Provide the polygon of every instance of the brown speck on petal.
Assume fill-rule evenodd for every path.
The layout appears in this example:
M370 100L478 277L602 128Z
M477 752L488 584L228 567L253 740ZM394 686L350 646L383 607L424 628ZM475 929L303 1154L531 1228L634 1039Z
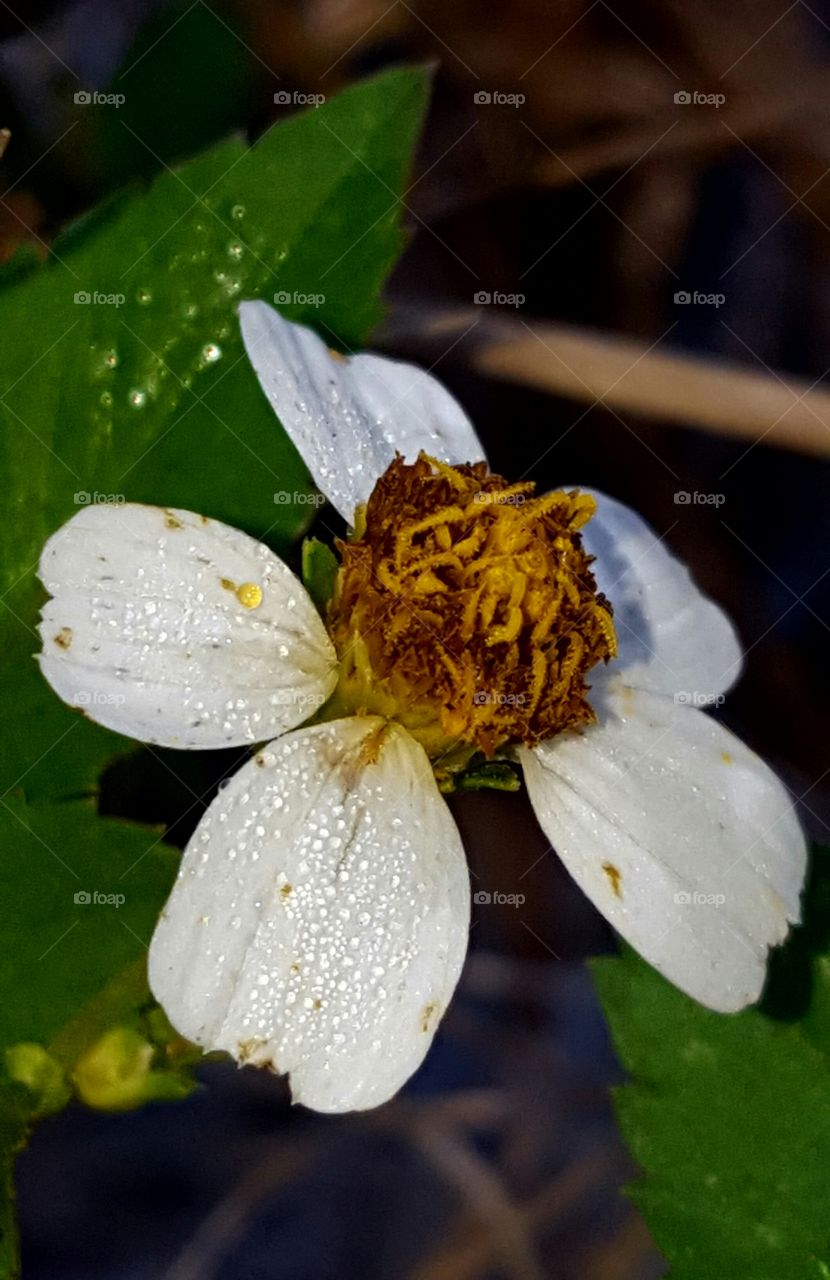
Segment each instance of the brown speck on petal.
M73 632L71 628L65 626L61 628L59 632L54 637L54 643L59 647L66 650L70 647L73 637Z
M622 878L620 870L613 864L605 861L602 865L602 869L610 884L615 897L622 899L621 880Z
M437 1017L438 1007L434 1002L429 1002L423 1009L421 1015L421 1029L424 1034L429 1033Z
M259 1049L265 1045L266 1041L258 1037L253 1037L247 1040L238 1042L238 1059L240 1064L244 1065L252 1060Z

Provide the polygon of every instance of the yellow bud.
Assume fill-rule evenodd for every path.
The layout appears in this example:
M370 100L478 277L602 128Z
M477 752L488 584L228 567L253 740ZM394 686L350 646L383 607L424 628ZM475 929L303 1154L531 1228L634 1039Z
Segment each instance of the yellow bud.
M72 1076L79 1097L91 1107L112 1111L129 1110L149 1101L183 1097L190 1089L190 1083L183 1077L167 1071L152 1070L152 1064L155 1052L153 1045L138 1032L130 1028L120 1027L108 1031L77 1060Z
M5 1054L6 1069L10 1078L26 1087L34 1097L36 1114L45 1115L61 1110L66 1104L71 1094L71 1090L61 1066L49 1053L43 1045L33 1042L21 1042L6 1049Z

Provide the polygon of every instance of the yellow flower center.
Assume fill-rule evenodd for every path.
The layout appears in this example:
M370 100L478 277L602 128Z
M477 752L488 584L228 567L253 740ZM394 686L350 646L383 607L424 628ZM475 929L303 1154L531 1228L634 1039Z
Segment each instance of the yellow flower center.
M422 455L413 465L397 458L378 481L366 506L358 511L353 539L339 545L342 561L328 615L329 628L342 665L334 701L335 710L381 714L399 721L423 744L432 759L450 758L458 768L478 750L490 757L505 743L535 743L595 718L587 697L586 675L597 662L614 657L616 645L611 606L598 590L578 531L595 512L595 499L578 492L557 491L537 498L531 482L509 486L503 478L488 472L485 463L452 467Z

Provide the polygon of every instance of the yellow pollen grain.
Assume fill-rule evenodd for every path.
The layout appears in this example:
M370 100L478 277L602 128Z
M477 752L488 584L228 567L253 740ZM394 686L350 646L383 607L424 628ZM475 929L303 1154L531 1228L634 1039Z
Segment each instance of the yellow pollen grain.
M721 756L722 762L727 765L731 765L733 762L733 758L731 754L726 751L722 751Z
M258 584L251 582L246 582L237 587L235 594L240 603L247 609L255 609L261 604L263 597L263 593L261 588Z

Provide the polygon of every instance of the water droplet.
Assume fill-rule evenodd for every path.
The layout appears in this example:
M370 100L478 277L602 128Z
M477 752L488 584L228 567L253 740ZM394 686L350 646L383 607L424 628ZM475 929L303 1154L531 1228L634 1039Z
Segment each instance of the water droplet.
M147 398L146 393L142 388L132 388L128 395L128 403L134 408L138 409L144 406Z
M152 294L147 288L139 288L136 294L136 298L139 304L144 305L148 305L152 300Z
M234 205L231 211L231 215L233 219L239 221L244 218L246 211L245 207L242 204Z
M101 394L100 399L101 405L107 408L111 407L113 403L113 397L111 393L106 391Z
M216 343L208 343L203 347L200 357L200 362L204 365L208 365L216 363L221 357L222 353L221 349Z
M227 251L228 256L235 260L238 260L242 258L244 250L242 245L238 242L233 242L228 245Z
M186 319L194 319L198 314L198 307L194 302L189 302L183 308L183 314Z
M115 368L118 364L119 359L116 350L111 350L106 352L104 358L104 364L109 368Z

